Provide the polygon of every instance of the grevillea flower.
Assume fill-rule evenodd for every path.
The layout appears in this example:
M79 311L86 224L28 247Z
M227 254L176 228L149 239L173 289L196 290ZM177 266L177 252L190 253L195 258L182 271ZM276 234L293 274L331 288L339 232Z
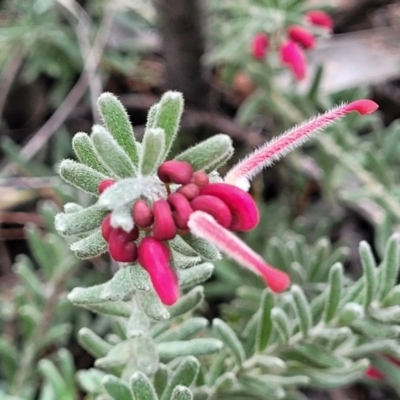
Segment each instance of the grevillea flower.
M251 54L255 59L259 60L263 60L266 56L268 50L269 44L269 39L266 33L260 32L253 37L251 44Z
M83 165L66 159L61 165L60 171L63 178L91 193L99 195L98 203L86 209L59 214L56 219L56 227L63 235L89 235L72 244L71 248L82 258L92 257L108 250L113 259L126 265L138 263L147 272L156 293L164 304L171 305L178 299L184 261L191 255L189 264L202 258L210 260L210 251L204 249L213 246L245 267L261 276L272 291L279 292L286 290L290 283L288 275L272 267L232 232L253 230L259 222L259 212L256 204L248 192L251 180L256 174L305 141L311 136L351 112L357 112L363 115L371 113L377 109L377 104L369 100L360 100L337 107L281 135L260 147L230 170L223 180L214 169L232 155L231 139L224 135L217 135L182 153L172 160L165 159L179 125L179 120L184 101L179 93L168 92L150 112L148 125L142 144L136 144L125 116L119 121L123 128L113 126L105 113L103 117L114 135L98 128L92 134L95 153L89 145L88 137L77 134L73 142L74 148ZM113 112L123 107L112 94L104 94L100 99L100 105L109 105ZM81 147L88 153L87 160L82 154ZM110 147L103 148L105 141ZM91 178L84 181L85 174Z
M306 77L307 63L306 58L303 51L299 45L290 40L283 43L280 47L280 58L283 65L287 66L291 69L293 74L298 81L302 80Z
M310 49L314 47L315 43L315 37L310 31L303 27L299 25L292 25L288 27L287 31L288 35L291 40L291 41L295 42L299 44L304 48L306 49Z
M331 17L325 12L320 10L314 10L310 11L305 14L306 20L308 20L311 24L325 28L327 28L330 32L333 28L333 21Z

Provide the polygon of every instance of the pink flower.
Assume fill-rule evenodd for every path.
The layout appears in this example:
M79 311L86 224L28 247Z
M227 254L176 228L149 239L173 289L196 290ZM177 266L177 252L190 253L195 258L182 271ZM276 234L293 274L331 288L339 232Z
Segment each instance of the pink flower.
M290 27L289 25L287 32L291 40L301 45L304 49L309 49L313 48L315 44L315 40L314 35L305 28L299 25L291 25Z
M326 28L330 31L332 31L333 27L333 21L331 17L326 13L324 11L318 10L313 10L311 11L310 11L305 14L306 18L311 24L325 28Z
M251 45L251 54L255 59L259 60L263 60L265 57L267 53L269 45L269 40L268 36L264 33L260 32L253 37Z
M296 79L299 81L304 79L306 75L307 64L305 56L303 51L298 44L290 40L282 44L280 48L280 56L282 64L288 66L292 71Z

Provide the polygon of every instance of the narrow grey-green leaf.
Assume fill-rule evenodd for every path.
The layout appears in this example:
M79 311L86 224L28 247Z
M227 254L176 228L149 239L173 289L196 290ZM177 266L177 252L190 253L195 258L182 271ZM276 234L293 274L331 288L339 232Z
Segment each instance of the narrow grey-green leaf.
M79 330L78 335L78 341L81 346L93 356L97 358L103 357L110 351L112 346L101 338L98 335L88 328L84 327Z
M397 281L400 265L400 234L393 234L389 239L386 245L384 258L382 267L381 268L381 274L380 299L384 299L390 291L395 285Z
M260 352L264 351L267 346L272 330L271 311L274 306L274 297L269 289L265 289L262 294L259 308L260 314L257 324L256 341L256 352Z
M201 286L197 286L187 293L181 297L179 299L173 306L169 307L169 310L171 318L181 315L192 310L200 304L204 298L204 288Z
M368 308L373 299L376 292L377 285L376 276L376 264L371 248L367 242L362 241L359 246L359 252L364 273L363 276L365 282L364 285L364 299L363 304L365 308Z
M95 150L91 139L88 134L83 132L79 132L75 134L72 140L72 145L75 153L81 163L103 174L108 175L111 173L110 171L98 156Z
M309 276L311 281L315 281L318 276L320 275L319 272L323 266L324 261L327 257L331 250L331 242L326 238L324 237L319 239L314 248L310 263L308 267L309 271Z
M115 376L111 375L107 375L102 379L102 383L108 394L115 400L133 400L131 392L128 386L120 379Z
M131 281L134 287L138 290L144 291L148 291L152 290L152 286L153 287L148 274L146 270L137 263L133 263L135 264L130 264L124 268L129 268L130 275Z
M87 166L72 160L66 160L62 161L59 168L59 174L65 181L82 190L95 195L98 195L98 187L101 182L109 177Z
M215 318L212 323L212 328L214 335L222 341L231 351L235 359L238 366L242 365L246 357L246 355L243 346L240 341L236 334L229 325L228 325L223 321L217 318Z
M304 293L302 289L296 285L291 286L291 293L292 293L294 309L299 323L300 330L305 338L312 326L312 315L310 306Z
M59 398L64 395L68 391L63 378L55 366L50 360L46 359L41 359L38 363L38 368L42 376L45 377L53 389L58 399Z
M271 318L273 325L276 329L279 335L281 343L284 344L288 341L291 335L290 323L288 317L282 309L275 307L271 309Z
M178 92L170 91L164 94L158 104L158 111L154 120L153 127L163 129L165 133L165 148L164 155L161 161L166 158L171 148L179 129L181 116L183 111L184 102L182 94Z
M329 272L328 285L327 295L325 303L324 312L324 319L325 323L329 323L335 316L338 310L340 300L342 291L342 287L343 267L341 263L337 263L332 266Z
M340 325L349 325L355 320L363 318L365 314L363 306L357 303L353 302L348 302L350 303L345 304L343 308L339 311L338 318Z
M148 129L155 128L156 118L159 111L159 103L156 103L151 106L148 112L145 130L145 133Z
M108 130L113 136L114 138L131 160L136 167L139 160L137 146L132 126L130 122L129 117L122 103L118 100L116 96L110 93L103 93L98 100L98 105L105 124Z
M172 393L174 389L177 385L181 385L189 387L195 380L200 369L200 362L196 358L192 356L188 356L182 360L176 369L173 373L162 396L160 400L170 400Z
M208 324L208 320L204 318L198 317L194 317L179 325L172 328L157 337L156 340L158 342L165 342L173 340L184 340L188 339L192 336L204 329Z
M151 175L156 171L165 152L165 133L163 129L157 128L152 128L147 130L146 131L142 143L142 149L140 157L140 173L143 175Z
M274 373L278 373L285 372L288 368L285 362L280 358L274 356L260 355L256 355L253 359L254 365L258 366L265 369L266 368L274 372Z
M189 246L195 250L203 259L210 261L215 261L221 258L221 255L217 248L207 241L203 239L197 237L191 234L186 234L183 238L185 242L187 242Z
M169 374L168 372L169 370L167 366L161 363L159 363L158 368L154 376L153 383L154 381L154 386L158 397L162 397L161 396L165 389L168 383L169 378Z
M85 238L73 243L70 247L72 251L76 254L76 256L82 259L86 259L96 257L106 252L107 250L107 244L102 235L100 229L99 229L94 232Z
M121 301L116 301L114 302L108 302L88 304L81 304L81 306L96 313L123 317L128 318L131 314L131 308L129 304L125 302Z
M175 341L158 343L156 347L162 361L163 360L169 360L184 356L191 356L189 355L197 356L211 354L215 353L219 351L223 348L223 344L220 340L209 338L201 338L197 339L193 339L186 341Z
M169 319L170 315L167 309L161 302L157 294L153 290L149 291L137 291L140 298L144 312L151 318L157 321L161 321Z
M77 212L71 214L69 213L60 213L56 215L55 220L55 226L58 232L62 235L68 236L73 235L89 232L97 228L99 228L103 220L108 212L104 207L103 207L96 204Z
M171 248L177 252L182 254L183 255L191 257L194 257L199 255L199 253L192 248L180 235L176 235L174 239L170 240L168 243Z
M186 388L188 387L181 385L179 385L174 388L174 389L171 396L171 400L191 400L193 399L193 395L189 388Z
M91 137L96 151L100 158L115 175L121 178L128 178L136 175L136 170L134 165L129 157L113 137L106 129L99 125L94 125Z
M195 286L209 279L211 276L214 269L214 265L210 263L203 263L193 267L179 271L179 283L182 288L185 288Z
M389 339L377 339L379 340L370 341L366 343L360 345L353 348L350 348L345 351L345 356L353 358L358 358L365 357L369 358L371 355L380 354L389 354L397 358L400 357L400 347L397 341Z
M158 398L154 388L151 382L147 376L143 373L138 371L134 373L130 381L131 386L133 394L134 394L135 400L158 400Z
M84 209L84 207L76 203L72 202L67 202L69 203L65 203L63 207L65 213L71 214L72 213L78 212Z
M123 267L118 270L110 280L104 284L104 288L101 294L101 299L104 301L113 301L122 300L133 293L134 289L130 276L130 272L128 268Z
M210 172L217 168L217 166L224 164L232 155L234 151L231 138L224 134L218 134L186 150L175 158L175 160L186 161L190 163L195 171L202 170Z
M150 327L151 322L145 313L143 309L139 299L137 295L133 295L131 302L131 314L127 323L126 328L126 335L128 338L137 336L141 336L148 335Z
M35 273L34 266L30 258L23 254L19 254L16 259L16 263L13 269L15 273L19 276L22 281L25 288L32 294L35 301L40 304L44 302L45 298L45 292L41 281L38 277L39 275Z

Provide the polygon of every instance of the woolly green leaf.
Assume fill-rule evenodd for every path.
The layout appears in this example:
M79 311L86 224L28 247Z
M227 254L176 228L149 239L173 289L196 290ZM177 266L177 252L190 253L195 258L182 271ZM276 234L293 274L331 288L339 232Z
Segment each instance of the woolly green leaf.
M171 257L173 261L172 262L173 267L183 269L189 268L194 266L200 264L202 260L201 257L197 256L187 256L175 251L171 247Z
M399 323L400 321L400 305L396 305L391 307L386 308L372 309L370 313L371 317L378 321L389 324Z
M62 348L57 351L57 359L60 371L62 375L67 386L68 387L74 390L75 386L75 370L74 359L70 351L66 349Z
M344 327L332 328L323 328L313 331L312 329L309 333L310 338L317 340L322 339L320 340L338 341L342 341L350 338L353 334L352 330L349 327L345 326Z
M56 266L54 257L49 257L49 251L48 246L44 243L43 239L42 234L36 226L32 224L28 224L25 230L28 243L30 249L35 259L39 265L42 269L47 279L53 275L55 266Z
M306 337L313 324L312 317L311 309L306 297L302 289L296 285L291 286L291 294L292 294L294 310L296 314L299 324L300 330L305 338Z
M368 357L375 354L390 354L396 357L400 357L400 347L397 341L388 339L380 340L371 341L350 349L346 350L345 356L353 358L357 358Z
M354 320L363 318L365 315L364 308L360 304L352 302L348 302L350 303L345 304L343 308L339 313L338 318L339 323L342 325L347 325L351 324Z
M209 279L211 276L214 269L214 265L210 263L203 263L184 270L179 270L178 275L179 273L179 281L180 287L185 288L194 286L199 284Z
M264 351L267 346L272 330L271 311L275 303L273 294L271 293L269 289L265 289L262 294L261 299L259 310L260 310L260 316L257 323L256 344L256 352L260 352Z
M174 389L171 396L171 400L191 400L193 399L193 395L189 388L186 387L181 385L179 385L174 388Z
M235 359L238 366L242 365L246 357L244 349L239 339L234 331L223 321L217 318L215 318L212 323L212 328L214 335L222 341L231 351Z
M38 363L38 368L41 374L49 383L53 389L55 394L56 394L57 398L62 398L69 391L65 383L63 378L55 366L52 362L46 359L41 359Z
M394 233L389 239L386 245L384 259L383 264L381 268L381 285L379 289L380 299L384 299L395 285L397 281L400 264L400 246L399 242L400 238L400 235Z
M146 187L154 186L154 179L147 177L149 178L128 178L117 182L105 190L100 196L98 203L101 206L103 206L108 209L113 210L126 204L132 202L140 197L144 191ZM160 193L162 189L160 185Z
M371 320L364 319L362 320L357 320L353 321L351 325L352 329L356 331L356 332L360 332L366 336L370 338L381 338L392 339L400 337L400 326L395 325L391 326L384 324Z
M177 134L179 129L180 121L183 110L184 101L181 93L170 91L164 94L158 104L158 108L157 113L154 119L153 126L155 128L160 128L164 130L165 134L165 149L164 154L161 160L165 159L169 152Z
M67 202L69 203L64 204L64 208L63 206L64 212L69 214L78 212L84 209L85 208L76 203L72 202Z
M98 303L105 301L101 299L101 294L104 288L105 284L99 284L101 285L96 285L89 287L75 287L68 295L68 299L73 303L79 305Z
M186 313L194 309L201 303L204 298L204 288L201 286L197 286L189 292L181 297L179 299L173 306L169 307L170 317L172 318Z
M153 383L154 381L154 387L157 394L160 398L168 383L169 376L168 375L168 369L164 364L160 363L159 362L158 368L154 376Z
M45 298L45 294L42 285L42 283L35 272L35 270L32 261L25 255L22 254L17 256L16 261L14 268L14 272L21 278L25 289L26 289L33 295L35 299L39 304L43 303Z
M96 358L104 357L107 353L111 350L112 346L101 338L98 335L88 328L84 327L79 330L78 335L78 341L81 346L89 353Z
M169 244L169 245L171 249L183 255L191 257L195 257L199 255L197 251L196 251L179 235L178 235L167 243Z
M227 372L223 374L216 380L216 381L212 389L216 391L216 392L225 391L226 391L232 388L237 382L237 381L235 373L231 372Z
M109 212L102 207L97 204L94 205L77 212L71 214L69 213L60 213L56 215L55 220L55 226L58 232L62 235L69 236L92 231L100 226L105 216Z
M135 264L130 264L125 267L125 268L129 269L130 275L130 280L133 285L137 290L144 291L148 291L152 290L152 286L153 287L148 274L143 267L142 267L137 263L133 263Z
M107 243L104 239L101 233L100 228L88 236L78 241L73 243L70 247L71 251L73 251L76 255L78 257L82 259L86 259L96 257L106 252L107 250Z
M257 397L255 398L264 398L267 393L269 397L273 399L279 399L284 398L285 392L280 386L275 384L274 382L270 382L260 378L247 375L243 375L238 383L243 386L244 392L248 396L249 394Z
M291 331L290 324L288 317L282 309L275 307L271 309L271 318L273 326L275 327L279 335L282 344L286 343L289 339L291 335Z
M204 329L208 324L208 320L204 318L198 317L194 317L190 319L158 336L156 339L157 342L164 342L174 340L184 340L188 339L192 336Z
M131 313L131 308L129 304L121 301L117 301L113 302L108 302L89 304L85 304L79 305L90 310L96 313L113 315L114 316L129 317Z
M323 237L318 240L314 247L313 252L309 266L309 274L310 280L314 281L314 278L319 275L318 271L322 268L323 261L326 259L331 250L331 246L330 242L327 238Z
M288 359L297 361L313 367L326 368L341 368L346 365L343 359L338 357L324 347L315 343L311 344L302 343L297 345L293 348L284 353Z
M151 291L138 291L138 293L144 312L151 318L157 321L161 321L169 319L170 315L167 309L161 302L159 298L152 289Z
M121 178L126 178L134 176L137 173L134 165L129 157L123 149L106 129L99 125L94 125L91 137L96 151L100 158L115 175Z
M0 356L2 363L1 370L5 377L11 381L14 377L16 372L19 368L20 359L20 355L18 351L14 345L4 338L0 338Z
M305 375L311 378L311 382L314 386L322 388L329 388L342 387L352 383L362 377L369 364L369 360L363 359L353 363L349 366L342 368L317 369L300 367L298 368L299 374Z
M131 302L132 306L131 310L131 314L127 323L126 328L126 335L128 338L143 335L141 336L148 334L150 326L150 321L145 313L139 300L137 295L133 296Z
M82 190L95 195L98 195L98 187L101 182L109 177L89 167L77 162L68 159L64 160L60 163L59 172L60 176L67 182L78 188L82 189Z
M371 358L372 364L380 371L384 374L385 380L399 391L400 388L399 366L395 364L386 358L376 356Z
M156 347L162 361L163 360L170 360L179 357L192 355L197 356L215 353L219 351L223 348L223 343L217 339L207 338L201 338L197 339L193 339L186 341L175 341L158 343Z
M311 379L307 376L303 375L288 376L284 376L268 374L263 374L265 375L261 375L261 379L262 379L268 382L272 382L277 385L282 386L304 386L309 384Z
M129 117L122 103L118 100L116 96L110 93L103 93L98 100L98 106L107 129L128 156L136 167L139 159L137 145L134 135L133 129L129 119Z
M184 241L188 243L202 258L209 261L213 261L217 260L221 258L221 256L217 248L207 241L203 239L198 238L191 234L188 234L183 237Z
M129 387L120 379L112 375L107 375L102 379L102 383L108 394L115 400L133 400Z
M102 379L107 373L94 368L86 370L81 370L77 371L76 375L76 379L82 389L86 392L90 394L98 394L102 387Z
M377 285L376 276L376 265L374 257L371 248L367 242L362 241L359 246L359 252L363 269L364 287L364 299L363 304L365 308L368 308L373 299L376 292Z
M176 369L173 373L162 396L160 400L170 400L173 392L176 386L181 385L189 387L195 380L200 369L200 362L196 358L192 356L188 356L182 360Z
M287 253L283 243L280 238L272 237L268 242L267 247L266 254L268 254L268 258L272 264L277 268L282 270L289 273L290 267L290 261L288 253Z
M160 108L159 103L156 103L150 107L147 117L145 131L146 133L148 129L155 128L156 121L156 118Z
M389 293L382 302L382 305L386 307L388 307L400 304L400 285L396 286L389 292Z
M140 159L140 171L142 175L150 175L154 173L159 165L162 157L165 152L165 133L162 129L156 128L152 128L147 130L146 131L142 143L142 149Z
M133 285L131 281L130 272L128 268L123 267L119 269L109 281L104 284L104 288L100 296L103 301L113 301L122 300L133 293L134 289Z
M259 367L268 369L276 373L282 373L286 371L287 370L287 366L285 362L280 358L274 356L260 355L256 355L254 358L254 365Z
M234 151L231 138L224 134L218 134L186 150L175 158L175 160L189 162L195 171L202 170L209 172L213 171L219 166L225 163L232 155Z
M337 312L341 296L342 288L343 265L339 263L334 264L329 273L327 295L324 310L324 319L325 323L330 322L335 316Z
M141 372L135 372L132 377L130 381L131 386L133 394L134 394L135 400L158 400L158 398L154 388L152 384L147 376Z
M105 175L109 175L111 173L99 158L95 150L92 141L88 134L81 132L75 134L72 140L72 145L75 153L81 163Z

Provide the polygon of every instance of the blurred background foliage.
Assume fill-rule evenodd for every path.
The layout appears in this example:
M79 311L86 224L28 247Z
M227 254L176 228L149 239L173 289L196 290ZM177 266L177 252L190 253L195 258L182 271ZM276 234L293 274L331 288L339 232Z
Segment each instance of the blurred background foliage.
M400 57L396 74L333 90L324 90L324 81L332 66L315 63L313 54L328 47L339 37L353 43L354 33L373 35L387 28L392 37L399 33L400 13L398 1L338 1L276 0L218 1L177 0L173 8L167 0L34 0L30 1L4 0L0 2L0 142L0 396L6 400L31 399L129 398L112 396L112 386L99 369L90 369L101 355L82 339L84 326L114 345L126 339L125 323L72 305L66 296L73 287L99 284L110 278L115 270L107 257L83 262L72 257L67 244L54 232L53 215L69 200L87 206L93 200L61 182L56 173L59 160L72 156L70 140L75 131L88 132L99 117L94 104L101 91L114 91L127 108L136 132L142 134L148 109L167 88L183 91L187 102L178 147L184 148L219 131L231 135L237 150L236 159L274 135L341 102L369 96L381 105L380 112L365 119L351 115L257 177L251 190L260 205L262 221L256 230L243 235L247 243L274 265L289 272L294 283L304 291L316 322L323 317L322 297L330 277L330 266L341 264L347 273L343 281L342 318L332 330L350 326L350 318L359 319L355 348L375 341L381 344L352 354L342 328L336 342L320 335L315 345L328 349L322 364L343 375L343 364L353 378L345 389L316 384L335 372L315 373L315 360L309 360L309 377L298 378L299 358L285 353L285 331L278 323L297 319L292 293L275 300L284 314L277 314L273 341L283 344L274 356L292 360L288 370L278 359L264 360L263 374L277 374L281 367L294 381L282 380L272 387L247 378L237 392L229 392L237 378L230 375L235 358L251 359L262 303L267 298L260 280L227 260L218 261L213 278L204 285L206 301L195 313L197 318L222 318L234 329L230 352L204 362L196 382L195 398L243 398L243 389L251 398L268 389L275 393L271 398L300 399L397 399L400 391L396 368L379 354L388 352L399 358L398 317L387 314L385 322L359 309L367 301L354 289L363 275L358 243L364 240L378 265L390 254L389 238L397 231L400 217L400 177L398 172L400 148ZM249 41L261 29L271 35L280 34L286 25L301 22L304 11L319 7L331 13L335 26L332 38L324 37L309 56L310 68L305 82L299 83L292 79L272 52L263 62L252 58ZM363 357L371 358L375 354L373 361L388 378L384 381L362 379ZM161 323L152 328L153 339L172 327ZM396 305L397 285L388 301L379 303L382 308ZM289 387L307 385L314 372L312 389L297 391ZM170 385L177 398L193 398ZM301 328L293 321L290 334ZM290 385L283 398L280 388ZM336 75L349 73L336 67ZM167 367L176 373L177 364ZM206 385L210 390L204 395L202 391ZM344 57L351 57L346 47ZM377 47L386 45L375 41Z

